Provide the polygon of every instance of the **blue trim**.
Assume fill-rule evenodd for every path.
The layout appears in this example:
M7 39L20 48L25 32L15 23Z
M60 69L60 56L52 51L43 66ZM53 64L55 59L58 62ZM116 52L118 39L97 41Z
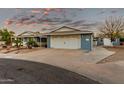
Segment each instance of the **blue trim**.
M83 49L83 45L82 47L83 43L82 45L83 41L82 37L83 37L81 33L81 49Z
M47 48L50 48L50 43L51 45L50 38L51 38L48 34L47 39Z

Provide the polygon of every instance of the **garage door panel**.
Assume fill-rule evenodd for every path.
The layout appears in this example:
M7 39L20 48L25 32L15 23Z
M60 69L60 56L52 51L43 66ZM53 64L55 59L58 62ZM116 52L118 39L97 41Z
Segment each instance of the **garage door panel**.
M54 48L58 48L71 49L79 49L81 45L80 44L80 35L74 35L72 36L52 36L51 39L51 47Z

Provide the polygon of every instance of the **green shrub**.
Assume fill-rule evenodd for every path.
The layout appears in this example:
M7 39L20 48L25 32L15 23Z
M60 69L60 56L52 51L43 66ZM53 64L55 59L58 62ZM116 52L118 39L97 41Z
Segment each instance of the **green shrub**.
M22 44L22 40L17 38L18 39L14 40L15 46L19 48L20 48L20 47Z
M35 42L37 41L35 41L31 38L30 37L28 43L27 41L27 46L30 47L38 47L38 44Z
M124 42L124 38L120 38L120 42Z

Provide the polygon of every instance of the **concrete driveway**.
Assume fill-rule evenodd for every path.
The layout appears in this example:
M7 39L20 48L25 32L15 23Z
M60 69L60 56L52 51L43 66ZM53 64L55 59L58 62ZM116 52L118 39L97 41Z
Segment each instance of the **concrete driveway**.
M49 64L66 69L80 74L102 83L124 83L124 73L123 75L124 70L124 66L123 62L117 64L118 63L100 64L95 64L99 61L113 54L114 54L114 52L106 50L107 49L100 47L96 47L92 52L86 53L85 51L81 50L71 50L53 49L42 49L39 51L32 52L24 54L0 54L0 57L3 58L21 59L28 60L45 63Z
M24 54L20 54L16 55L12 54L7 54L8 56L11 55L9 56L14 56L24 59L30 59L32 60L39 61L41 60L45 62L52 63L52 62L55 63L55 62L60 63L69 63L69 64L74 62L74 63L78 64L76 63L94 63L92 64L96 63L101 60L115 53L116 52L109 51L104 48L100 47L96 47L98 48L94 48L93 51L89 52L83 50L65 49L50 49L44 48L40 50L32 52L31 52Z

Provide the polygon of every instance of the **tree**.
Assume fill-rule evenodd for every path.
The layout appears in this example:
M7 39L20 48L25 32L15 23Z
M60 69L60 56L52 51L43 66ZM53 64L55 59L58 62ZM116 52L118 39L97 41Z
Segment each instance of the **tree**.
M105 22L99 29L100 30L102 35L105 37L110 38L112 40L116 38L119 38L121 34L119 33L123 33L122 32L124 29L124 18L122 17L110 17L106 19Z
M0 30L1 40L6 42L4 43L7 45L13 44L12 43L12 37L13 37L15 33L12 31L7 30L9 29L4 28Z

